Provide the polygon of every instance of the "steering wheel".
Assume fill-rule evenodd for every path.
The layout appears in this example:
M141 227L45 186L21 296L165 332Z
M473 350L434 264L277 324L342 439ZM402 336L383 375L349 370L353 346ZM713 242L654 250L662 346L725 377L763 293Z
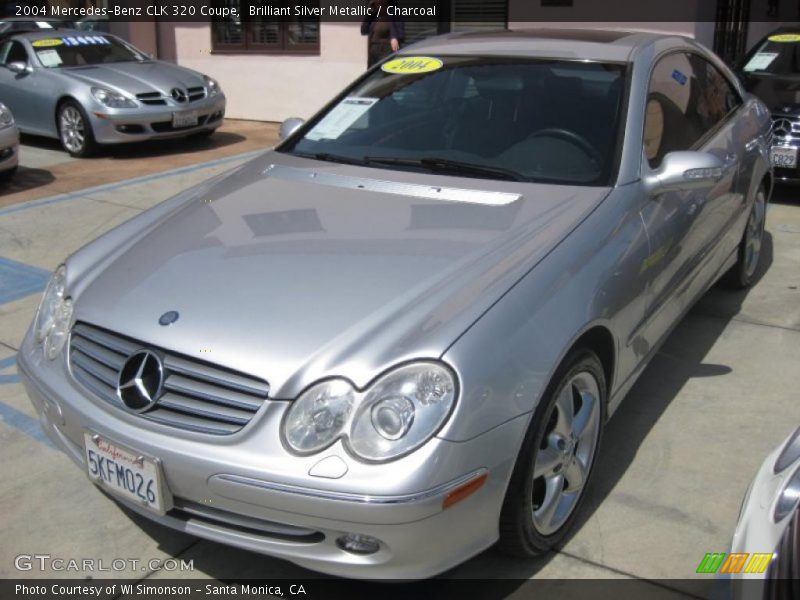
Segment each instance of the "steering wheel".
M547 128L537 131L528 137L529 140L539 137L549 137L561 139L571 143L581 149L591 160L595 162L598 167L603 164L603 157L595 147L584 137L570 130L559 128Z

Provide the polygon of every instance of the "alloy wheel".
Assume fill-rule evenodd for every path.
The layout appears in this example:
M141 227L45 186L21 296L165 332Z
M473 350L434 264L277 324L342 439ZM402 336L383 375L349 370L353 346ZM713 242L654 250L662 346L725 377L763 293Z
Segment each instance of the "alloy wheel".
M747 225L745 236L745 266L746 276L748 279L753 276L758 266L760 257L766 212L766 205L765 196L763 190L759 190L756 195L753 207Z
M532 503L532 517L534 525L541 534L548 535L554 533L565 523L576 507L586 483L597 450L600 427L600 394L597 380L589 371L581 371L574 375L561 390L546 420L547 425L536 455L533 472Z
M85 125L83 117L78 109L73 106L65 106L60 113L60 125L61 139L63 144L68 151L72 153L80 153L83 149L86 141L85 134Z

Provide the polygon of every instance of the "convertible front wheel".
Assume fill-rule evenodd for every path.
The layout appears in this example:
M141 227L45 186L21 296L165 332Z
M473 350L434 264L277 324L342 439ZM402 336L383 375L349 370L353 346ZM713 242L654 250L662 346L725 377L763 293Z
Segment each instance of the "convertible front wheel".
M68 100L59 107L58 116L58 127L60 140L63 148L71 155L75 157L86 157L92 154L97 148L91 125L82 107L76 101Z
M570 353L559 368L534 414L516 463L500 517L500 549L513 555L526 557L542 554L559 544L570 530L584 496L601 440L606 411L606 384L602 364L595 353L587 349L580 349Z

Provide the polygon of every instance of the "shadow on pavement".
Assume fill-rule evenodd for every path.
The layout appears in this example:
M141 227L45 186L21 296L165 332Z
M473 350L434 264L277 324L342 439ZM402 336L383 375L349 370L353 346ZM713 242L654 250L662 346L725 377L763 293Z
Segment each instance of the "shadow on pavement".
M94 155L80 160L88 161L107 158L124 160L129 159L137 159L198 152L221 148L246 141L246 136L227 131L218 131L211 135L195 134L182 138L173 138L102 146ZM62 148L60 142L55 139L31 135L23 135L22 140L23 144L43 149L64 152L64 157L69 156Z
M19 166L15 174L9 180L0 180L0 198L4 195L21 192L37 188L52 183L55 179L51 172L45 169L23 167L25 166Z

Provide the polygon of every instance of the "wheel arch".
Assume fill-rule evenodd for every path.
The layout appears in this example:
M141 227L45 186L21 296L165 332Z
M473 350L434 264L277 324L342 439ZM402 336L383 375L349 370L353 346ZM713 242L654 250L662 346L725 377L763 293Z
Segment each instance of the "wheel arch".
M58 121L58 117L61 107L64 103L68 101L72 101L80 104L77 99L73 96L68 94L62 94L57 100L55 104L55 108L53 114L53 121L55 125L55 130L56 134L60 137L60 130Z
M611 331L606 327L602 325L593 325L586 330L574 341L565 354L565 356L569 355L572 351L578 348L587 348L597 355L602 365L605 378L606 390L606 399L610 398L613 387L616 365L617 354L616 349L615 339Z

